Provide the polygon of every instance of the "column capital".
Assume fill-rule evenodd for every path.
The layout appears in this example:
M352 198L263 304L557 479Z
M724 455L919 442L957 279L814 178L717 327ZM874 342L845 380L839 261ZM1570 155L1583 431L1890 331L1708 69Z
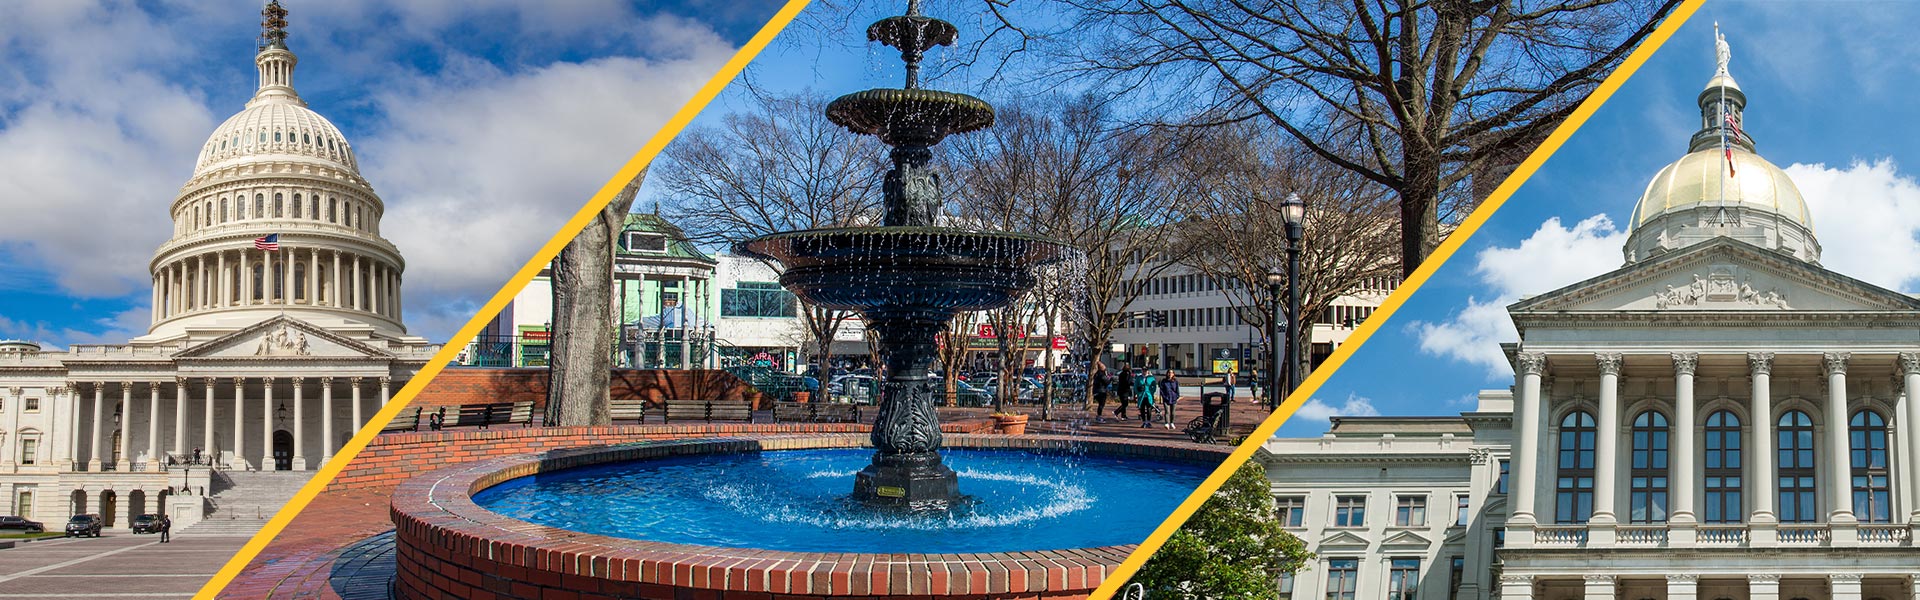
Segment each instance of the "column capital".
M1587 574L1583 576L1583 580L1589 584L1600 583L1610 584L1617 581L1617 576L1609 574Z
M1602 375L1619 375L1623 357L1621 353L1595 353L1594 356L1599 369Z
M392 378L389 376L382 376L378 378L381 385L386 386L390 385Z
M322 386L331 386L335 378L331 376L323 376L318 378Z
M206 385L211 386L217 385L218 378L210 376L204 378Z
M1666 575L1667 581L1671 583L1695 583L1699 578L1698 574L1670 574Z
M1920 352L1902 352L1898 354L1897 360L1902 372L1906 375L1920 375Z
M1856 583L1860 582L1863 578L1863 574L1859 573L1831 573L1826 576L1830 582L1841 583L1851 582Z
M176 386L183 388L190 383L190 378L185 376L175 376L175 382Z
M1755 574L1750 574L1746 577L1750 583L1777 583L1782 577L1776 573L1757 573Z
M1752 375L1769 375L1774 361L1774 353L1770 352L1748 352L1747 359Z
M298 386L302 384L305 378L298 376L288 378L294 386Z
M1502 584L1528 584L1532 583L1535 577L1531 575L1501 574L1498 581Z
M23 393L23 388L19 386L10 386L6 389L8 390L9 397L20 397Z
M1676 375L1694 375L1696 371L1698 363L1698 352L1671 352L1670 356L1673 363Z
M132 381L123 381L119 383L122 387L123 393L130 393L136 383Z
M1824 373L1829 376L1838 375L1845 375L1847 372L1847 366L1850 359L1850 352L1825 352L1823 356Z
M1515 356L1515 371L1523 375L1543 375L1546 364L1546 354L1539 352L1518 352Z
M231 378L236 386L243 385L248 378L243 376L236 376Z

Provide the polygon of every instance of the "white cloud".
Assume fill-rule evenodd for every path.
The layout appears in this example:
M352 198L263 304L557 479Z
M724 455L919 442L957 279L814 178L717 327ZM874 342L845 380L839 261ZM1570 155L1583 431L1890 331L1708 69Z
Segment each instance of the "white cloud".
M1794 164L1785 169L1810 205L1817 239L1822 245L1822 265L1828 269L1890 289L1912 291L1920 281L1920 262L1910 259L1920 255L1920 185L1913 177L1902 175L1892 158L1872 162L1856 161L1843 170L1820 164Z
M382 230L407 255L406 306L413 331L436 338L448 335L616 172L735 50L703 23L639 12L648 8L609 0L563 6L516 0L456 3L464 10L439 12L424 4L310 3L296 7L294 50L302 53L302 88L366 90L357 98L314 105L324 115L359 115L349 127L366 175L389 206ZM179 2L160 9L123 0L27 3L0 19L0 174L0 213L8 217L0 253L19 262L4 269L47 272L61 292L79 297L141 297L148 281L147 260L172 230L166 212L206 136L251 90L251 7ZM16 313L5 329L76 340L89 334L119 335L122 329L100 323L23 324ZM453 46L453 35L477 27L488 37L504 57L488 62ZM365 23L392 24L378 31L366 31ZM414 64L434 65L436 72L424 74ZM476 24L472 10L492 16ZM15 272L6 281L35 279Z
M1296 411L1289 420L1288 425L1304 425L1309 423L1322 428L1330 422L1331 417L1376 416L1380 414L1373 405L1370 399L1349 393L1349 396L1337 406L1319 398L1311 398Z
M119 313L91 321L91 329L80 329L69 326L59 326L44 322L31 322L13 319L0 315L0 339L18 339L39 342L45 350L58 350L74 344L96 344L123 343L132 337L146 333L150 319L150 308L142 306L128 309Z
M1612 270L1622 265L1621 248L1626 236L1605 214L1591 216L1567 228L1557 217L1547 219L1534 233L1514 247L1492 246L1477 253L1474 274L1486 286L1491 298L1470 297L1466 307L1443 322L1415 321L1409 324L1423 352L1483 367L1490 381L1511 376L1511 368L1498 344L1517 341L1519 336L1506 312L1506 306L1525 296L1551 291Z

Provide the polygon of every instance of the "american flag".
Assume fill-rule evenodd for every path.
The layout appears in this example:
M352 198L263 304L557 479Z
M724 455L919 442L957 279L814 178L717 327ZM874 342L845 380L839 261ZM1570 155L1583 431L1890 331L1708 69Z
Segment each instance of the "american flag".
M1721 141L1729 169L1729 176L1733 176L1737 174L1735 170L1734 162L1731 153L1731 146L1728 142L1727 137L1727 131L1731 130L1736 138L1741 134L1737 121L1732 113L1725 113L1723 108L1723 116L1726 127L1721 131Z
M277 251L281 248L278 239L278 233L255 238L253 241L255 249L266 251Z

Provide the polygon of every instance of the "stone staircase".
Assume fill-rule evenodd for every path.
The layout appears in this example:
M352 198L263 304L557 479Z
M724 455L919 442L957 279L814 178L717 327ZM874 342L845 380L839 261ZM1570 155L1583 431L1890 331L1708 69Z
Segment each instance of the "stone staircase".
M262 528L312 477L312 471L273 471L259 472L226 471L218 473L215 478L225 478L227 482L217 482L212 499L214 508L203 521L176 531L199 536L251 536Z

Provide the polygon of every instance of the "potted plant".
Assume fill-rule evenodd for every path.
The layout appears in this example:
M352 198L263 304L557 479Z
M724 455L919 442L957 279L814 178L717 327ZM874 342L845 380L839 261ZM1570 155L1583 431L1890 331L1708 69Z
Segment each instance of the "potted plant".
M1010 413L994 413L989 416L994 420L996 432L1012 435L1024 435L1027 425L1029 416L1024 414Z

